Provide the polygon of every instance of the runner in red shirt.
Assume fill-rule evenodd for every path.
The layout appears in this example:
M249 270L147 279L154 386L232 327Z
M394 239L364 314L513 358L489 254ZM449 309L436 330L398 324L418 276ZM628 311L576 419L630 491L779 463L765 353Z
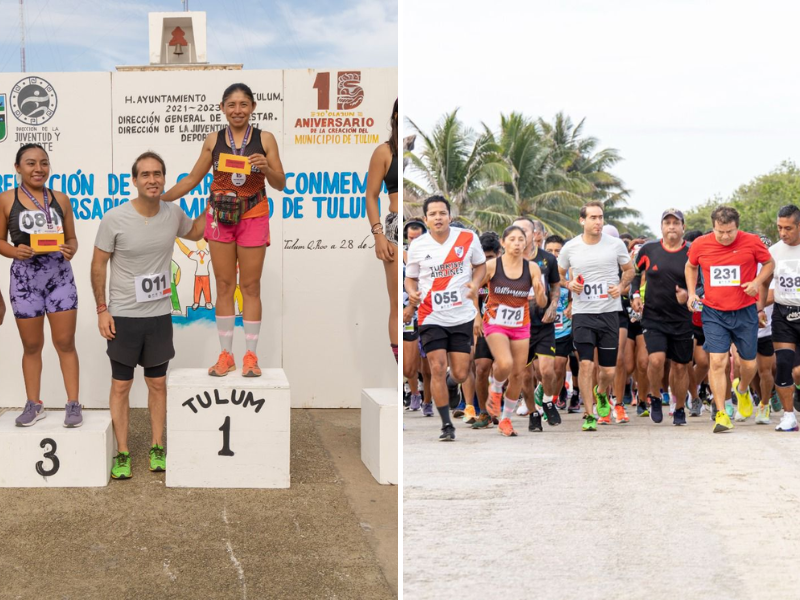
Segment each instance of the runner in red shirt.
M714 231L697 239L690 247L685 274L689 296L688 305L690 310L696 310L698 269L702 269L704 282L703 317L704 348L710 355L710 367L709 380L717 410L714 432L730 431L733 426L725 410L726 383L725 370L731 343L735 344L741 360L741 376L733 381L733 389L738 399L738 411L745 417L752 415L753 405L749 385L756 372L758 313L763 310L765 298L758 296L759 287L773 275L774 263L769 252L757 235L738 231L739 213L732 207L723 206L716 209L711 216ZM764 265L757 277L758 264Z

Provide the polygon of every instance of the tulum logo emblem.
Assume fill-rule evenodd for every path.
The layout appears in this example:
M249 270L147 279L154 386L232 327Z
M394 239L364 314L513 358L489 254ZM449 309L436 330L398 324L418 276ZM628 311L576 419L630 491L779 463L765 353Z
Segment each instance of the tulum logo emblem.
M4 141L7 136L6 111L6 94L0 94L0 142Z
M57 95L52 85L47 81L39 77L31 76L20 80L13 88L10 96L11 110L16 118L27 125L41 125L48 121L55 113L57 106Z

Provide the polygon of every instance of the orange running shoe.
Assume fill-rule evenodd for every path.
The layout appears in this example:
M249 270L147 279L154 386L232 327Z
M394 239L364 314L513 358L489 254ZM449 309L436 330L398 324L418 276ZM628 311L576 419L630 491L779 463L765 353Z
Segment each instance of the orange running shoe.
M486 405L486 409L489 415L493 417L497 417L500 415L502 396L502 392L494 392L490 391L489 394Z
M598 417L597 419L597 423L601 425L606 425L611 424L611 417L610 413L604 417Z
M518 436L517 435L513 428L512 424L509 418L505 418L499 421L499 432L505 436L510 437Z
M629 418L625 410L623 405L619 404L614 407L614 416L616 424L629 423Z
M242 375L245 377L260 377L262 374L257 362L257 356L253 352L249 351L244 355L243 362L243 366Z
M236 369L233 355L225 350L223 350L219 356L217 363L208 370L208 375L215 377L223 377Z

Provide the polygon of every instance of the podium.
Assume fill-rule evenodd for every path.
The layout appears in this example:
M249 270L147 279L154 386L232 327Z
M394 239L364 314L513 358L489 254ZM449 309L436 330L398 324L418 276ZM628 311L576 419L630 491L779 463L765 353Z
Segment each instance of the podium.
M174 369L168 376L167 421L167 458L166 487L222 488L288 488L290 484L290 389L283 369L263 369L261 378L244 378L238 371L221 378L208 376L206 369Z
M362 390L361 407L361 460L380 484L398 484L398 430L399 424L398 409L398 390L393 388L371 388Z
M83 425L76 428L63 428L64 411L47 411L47 417L28 427L16 427L15 420L22 410L13 410L0 414L0 487L102 487L108 485L113 456L116 452L116 444L113 433L110 412L106 410L83 410Z

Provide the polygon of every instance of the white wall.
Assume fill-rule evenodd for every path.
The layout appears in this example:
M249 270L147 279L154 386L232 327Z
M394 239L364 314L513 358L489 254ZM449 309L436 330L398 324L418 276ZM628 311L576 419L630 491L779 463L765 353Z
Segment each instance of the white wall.
M284 367L291 385L293 407L356 407L363 387L395 386L396 370L388 345L388 307L383 268L371 249L357 246L372 243L366 217L328 216L327 205L333 202L358 205L365 193L341 182L365 179L371 154L379 141L388 139L389 116L397 91L397 69L368 69L349 76L350 86L363 88L363 100L350 111L337 111L339 69L330 70L329 110L371 120L364 137L314 139L295 137L313 135L307 124L296 120L318 117L320 97L316 71L215 71L37 74L56 91L57 107L45 124L27 125L10 113L12 88L23 78L18 74L0 74L0 94L7 94L7 138L0 143L0 188L14 187L14 156L24 134L45 142L52 161L50 186L72 198L80 249L73 263L79 294L77 346L81 361L81 399L86 407L106 407L110 374L104 340L98 334L89 274L93 242L102 215L109 207L136 196L129 177L132 160L148 148L161 154L167 163L167 188L191 169L200 153L203 137L185 138L196 125L224 125L225 119L216 109L225 86L241 80L258 95L255 125L276 135L287 179L286 193L267 189L272 202L271 239L262 280L263 321L259 351L261 367ZM190 321L175 316L176 367L209 367L215 360L219 350L212 318ZM26 398L20 369L21 345L10 307L0 331L3 349L0 371L4 392L0 397L0 406L21 406ZM63 404L65 397L56 353L49 342L45 344L42 398L49 407ZM194 264L175 246L173 257L182 270L178 289L183 315L192 303ZM206 196L203 189L181 200L187 212L202 210ZM0 258L0 289L8 302L10 260ZM305 182L319 175L341 184L324 190L305 189ZM131 397L134 407L147 404L140 372ZM244 350L243 330L237 326L234 349L239 367ZM200 123L167 123L168 117L198 114ZM68 187L82 176L94 186ZM381 194L382 214L387 210L388 196ZM319 240L326 250L310 250ZM212 303L217 298L212 276ZM302 206L301 217L293 208Z

